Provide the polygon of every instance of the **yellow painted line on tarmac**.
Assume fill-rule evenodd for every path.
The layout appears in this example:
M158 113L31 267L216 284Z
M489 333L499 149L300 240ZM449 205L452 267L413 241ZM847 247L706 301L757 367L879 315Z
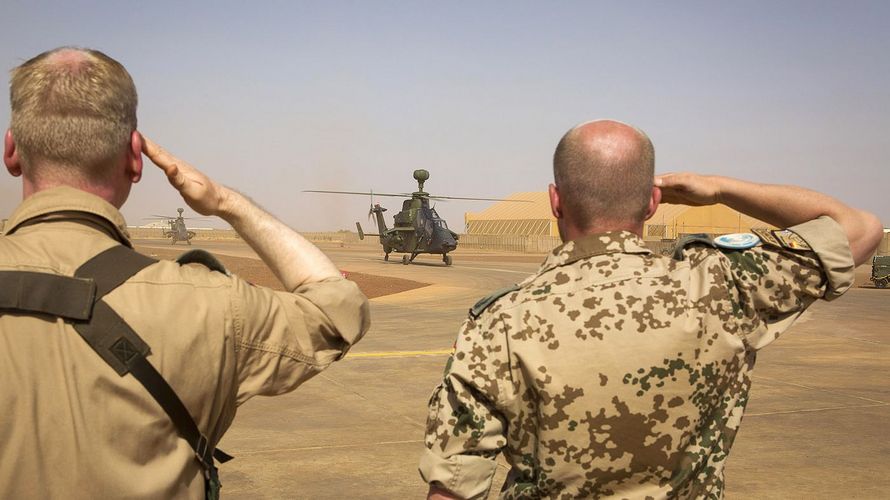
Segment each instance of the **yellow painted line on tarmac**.
M452 349L442 349L438 350L405 351L373 352L350 353L345 358L396 358L418 356L426 356L449 355L452 353Z

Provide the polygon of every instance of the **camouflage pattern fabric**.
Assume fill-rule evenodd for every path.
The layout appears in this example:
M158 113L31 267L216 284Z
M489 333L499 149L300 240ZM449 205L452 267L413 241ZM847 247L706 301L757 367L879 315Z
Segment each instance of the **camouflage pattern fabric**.
M567 243L551 252L537 273L463 323L442 382L431 395L425 445L419 471L425 479L466 498L487 496L500 452L512 466L500 498L722 498L724 487L724 467L747 402L757 350L772 342L817 298L836 298L852 284L853 260L844 234L838 224L826 216L790 229L812 247L812 251L763 245L745 251L731 251L693 243L680 252L681 260L650 253L636 235L626 232L603 233Z

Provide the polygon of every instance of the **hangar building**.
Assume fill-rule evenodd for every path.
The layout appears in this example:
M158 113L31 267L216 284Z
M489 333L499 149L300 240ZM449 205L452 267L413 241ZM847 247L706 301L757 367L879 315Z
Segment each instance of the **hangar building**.
M556 220L552 215L547 192L521 192L510 195L507 199L522 202L498 202L479 213L465 212L465 234L486 235L518 235L559 237ZM644 239L649 240L676 239L686 234L700 233L719 234L746 232L755 227L769 227L768 224L742 214L724 205L717 205L702 207L692 207L681 205L661 204L654 216L644 225Z

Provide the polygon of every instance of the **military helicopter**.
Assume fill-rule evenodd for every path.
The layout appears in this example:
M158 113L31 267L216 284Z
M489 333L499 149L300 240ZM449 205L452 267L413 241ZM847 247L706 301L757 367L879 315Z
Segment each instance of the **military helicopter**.
M389 193L317 190L304 190L304 192L372 196L372 201L368 216L373 216L379 233L365 233L359 222L355 222L361 240L366 236L378 236L383 248L385 261L389 261L389 254L393 252L403 253L402 263L407 265L420 254L433 254L442 255L443 262L449 267L452 263L452 258L448 253L456 249L458 243L459 235L448 228L446 221L439 216L434 207L430 206L429 200L515 201L526 202L525 200L508 200L489 198L477 198L442 196L433 196L423 190L425 181L430 178L427 170L420 169L413 172L413 176L418 184L418 190L412 193ZM398 197L411 196L402 202L402 210L394 216L394 225L391 229L387 227L383 214L387 209L373 202L373 196Z
M170 228L163 231L164 237L171 238L171 244L175 245L179 241L184 241L191 246L191 239L195 237L196 233L188 229L185 223L185 219L199 220L200 219L206 219L202 217L183 217L184 208L177 208L178 216L153 215L152 217L145 219L154 220L164 220Z

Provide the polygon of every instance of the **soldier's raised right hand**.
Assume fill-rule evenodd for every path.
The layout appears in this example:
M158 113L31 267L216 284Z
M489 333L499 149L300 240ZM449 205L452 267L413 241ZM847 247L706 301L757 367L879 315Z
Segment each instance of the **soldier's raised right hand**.
M670 173L656 176L654 185L660 188L662 193L662 202L676 204L680 204L692 206L700 206L716 204L721 202L721 194L719 180L716 176L707 176L686 172Z
M142 140L142 152L157 166L163 170L171 185L177 189L190 208L203 215L221 215L225 210L225 206L231 192L228 188L216 183L203 173L188 163L174 156L143 135Z

